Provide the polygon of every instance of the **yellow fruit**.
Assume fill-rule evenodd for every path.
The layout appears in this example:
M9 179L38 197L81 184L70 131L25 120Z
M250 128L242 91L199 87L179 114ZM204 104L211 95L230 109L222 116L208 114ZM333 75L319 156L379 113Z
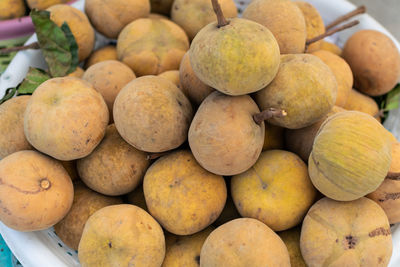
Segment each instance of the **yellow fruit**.
M257 219L264 223L275 231L282 231L293 227L299 224L310 207L314 202L316 195L316 191L309 178L306 164L296 155L290 152L279 150L271 150L262 153L260 157L250 170L231 178L231 187L232 197L239 212L244 217L248 217Z
M78 67L77 67L75 71L67 75L67 77L71 77L82 78L82 77L84 74L84 70L82 68Z
M322 40L321 43L320 49L323 50L328 51L335 54L339 56L341 56L342 52L342 49L335 44L333 43Z
M146 203L150 213L169 232L179 235L188 235L196 233L204 229L213 223L221 213L226 201L227 191L223 177L210 173L202 168L196 161L190 152L181 150L158 159L147 171L144 179L143 186Z
M266 87L255 94L256 101L261 110L272 108L278 108L286 111L288 116L276 118L271 118L268 122L275 125L291 129L297 129L306 127L316 122L325 116L332 108L336 100L337 90L337 83L334 75L328 66L317 57L309 54L294 54L292 55L282 55L279 71L274 80Z
M278 234L287 247L290 257L290 259L291 267L307 267L301 254L300 245L300 241L301 227L297 227L281 232L278 233Z
M89 57L86 62L85 67L86 69L93 65L102 61L111 60L118 60L116 47L113 45L110 45L103 47L94 51L93 52Z
M333 199L341 201L348 201L357 199L376 190L383 181L389 170L391 159L392 142L389 138L386 131L381 124L372 117L366 114L355 111L340 112L329 117L322 125L315 139L312 151L309 158L309 175L315 187L326 196Z
M26 10L25 4L23 0L3 0L1 1L0 2L0 20L6 20L21 17L25 14Z
M176 85L182 92L179 76L179 71L177 70L169 70L171 71L166 71L157 75L160 77L162 77L170 81Z
M344 108L348 110L353 110L362 112L370 115L374 117L379 121L380 121L380 113L378 105L373 98L370 97L361 93L354 89L352 89L349 95L345 105Z
M229 19L229 24L222 27L218 27L216 22L208 24L199 32L193 40L189 52L190 62L197 77L204 83L228 95L242 95L258 91L270 83L275 76L278 70L280 61L278 44L272 33L265 27L257 23L239 18Z
M155 13L161 13L159 14L169 15L170 13L171 7L173 3L173 0L150 0L151 6L151 11Z
M273 125L265 123L265 136L263 148L263 151L275 149L283 149L284 145L284 128L283 128Z
M162 228L149 214L140 208L132 205L123 204L110 206L101 209L94 213L88 220L85 225L78 250L79 261L83 267L112 266L158 267L162 264L165 254L165 240Z
M57 4L61 4L69 2L69 0L26 0L27 3L30 9L36 9L43 10L48 8L52 6Z

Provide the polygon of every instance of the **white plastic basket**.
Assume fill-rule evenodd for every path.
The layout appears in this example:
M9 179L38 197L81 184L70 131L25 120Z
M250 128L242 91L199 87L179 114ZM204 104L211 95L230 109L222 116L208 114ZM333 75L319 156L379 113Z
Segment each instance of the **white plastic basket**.
M53 228L41 231L28 233L18 232L7 227L0 222L0 232L8 245L18 259L26 267L55 267L80 266L76 252L67 247L55 234ZM43 68L45 65L40 51L29 50L18 53L5 72L0 78L0 96L2 96L7 88L16 86L25 76L30 66ZM356 6L345 0L305 0L315 6L321 13L326 24L338 17L354 9ZM341 47L354 32L363 29L372 29L380 31L392 38L396 45L400 49L400 44L385 28L369 15L364 14L358 17L360 24L352 29L341 32L330 38ZM393 248L393 254L389 267L400 267L400 225L392 226ZM398 139L400 136L400 109L390 111L389 117L385 122L385 127L393 133ZM239 9L243 10L251 0L235 0ZM98 47L104 45L107 40L97 34L96 45ZM81 0L73 4L76 8L83 10L85 0ZM27 43L31 43L36 41L36 37L32 36Z

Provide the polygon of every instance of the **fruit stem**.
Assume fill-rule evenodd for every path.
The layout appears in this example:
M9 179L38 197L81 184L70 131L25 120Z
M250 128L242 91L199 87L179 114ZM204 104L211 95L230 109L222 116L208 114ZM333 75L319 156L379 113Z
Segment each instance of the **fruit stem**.
M254 121L259 125L266 120L271 118L275 117L279 118L287 116L287 112L283 110L274 108L270 108L254 115L253 116Z
M366 13L367 8L363 5L352 11L338 18L326 26L326 31L349 19L357 15L361 14Z
M10 54L8 53L19 51L31 49L40 49L39 43L38 42L34 42L34 43L27 45L23 46L19 46L7 48L0 49L0 54Z
M360 23L356 20L346 24L340 27L326 31L325 33L313 38L306 41L306 46L307 46L313 43L321 40L336 33L352 27Z
M386 177L386 179L395 180L400 181L400 173L393 172L389 172Z
M229 21L226 20L224 16L220 5L218 1L219 0L211 0L212 2L213 9L217 17L218 23L217 27L220 28L225 26L229 24Z

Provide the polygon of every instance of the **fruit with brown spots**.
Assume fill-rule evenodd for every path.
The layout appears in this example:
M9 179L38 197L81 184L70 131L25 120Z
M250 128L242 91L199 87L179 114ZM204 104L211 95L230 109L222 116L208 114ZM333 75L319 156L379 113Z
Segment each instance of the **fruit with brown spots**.
M347 110L353 110L363 112L370 115L374 117L379 121L381 120L380 117L380 111L378 105L373 98L370 97L361 93L354 89L352 89L347 99L346 103L344 107Z
M357 32L348 39L343 50L342 56L349 63L354 75L355 88L364 93L371 96L377 96L382 95L390 91L395 86L399 79L400 75L400 54L394 42L387 36L380 32L372 30L362 30Z
M309 40L318 36L325 33L325 26L322 18L320 14L316 8L314 6L307 2L300 1L296 1L295 4L299 7L302 12L303 13L306 25L306 32L307 34L306 39ZM308 45L307 50L307 52L313 52L319 50L321 47L322 40L321 40Z
M193 116L193 112L191 104L184 94L171 82L164 78L156 76L146 76L135 79L121 90L116 99L114 105L114 120L118 131L124 140L133 146L140 150L150 152L164 152L178 147L186 141L189 126Z
M333 199L341 201L348 201L357 199L366 195L376 190L383 181L388 173L391 162L392 141L383 126L375 119L367 114L356 111L344 111L331 116L323 123L315 139L312 151L309 158L309 175L315 187L326 196Z
M193 0L189 1L185 0L174 0L171 10L171 19L183 28L191 41L201 29L207 25L217 20L217 18L214 12L211 0ZM219 3L222 9L222 11L227 18L233 18L237 17L237 9L234 0L218 0Z
M63 166L57 161L36 151L24 150L12 154L8 156L0 161L0 220L9 227L19 231L36 231L48 228L59 222L67 213L72 206L74 192L71 180Z
M178 88L182 90L179 76L179 71L177 70L169 70L171 71L166 71L157 75L160 77L162 77L170 81L175 84Z
M211 267L228 266L233 267L254 266L286 267L290 266L290 258L286 247L278 235L273 232L268 226L257 220L249 218L241 218L229 222L215 229L207 238L202 248L200 256L200 266L205 267Z
M227 193L225 182L222 176L215 175L202 168L196 161L190 151L185 151L181 150L162 157L155 162L148 170L144 178L143 187L147 206L151 215L169 232L179 235L188 235L196 233L204 229L213 223L219 216L225 204Z
M334 75L328 66L316 56L308 54L293 54L291 55L282 55L280 67L278 73L273 81L266 87L255 94L255 98L258 105L262 110L269 108L278 108L286 111L288 116L271 118L268 122L275 125L291 129L297 129L306 127L322 119L332 108L335 103L337 94L337 82Z
M110 118L113 118L113 107L115 99L122 88L136 77L132 70L124 64L116 60L106 60L95 64L88 68L82 78L93 85L94 89L100 93L103 97L107 105L108 109L110 113Z
M38 150L60 160L68 161L84 157L90 154L100 142L104 135L109 120L108 109L101 95L93 89L92 85L82 79L70 77L50 79L40 85L33 94L27 106L24 118L24 130L27 140Z
M338 85L337 90L336 106L345 107L348 98L352 90L353 84L353 74L351 70L349 65L340 57L330 52L321 50L311 53L320 58L332 71L336 79Z
M149 214L140 208L133 205L124 204L109 206L96 211L88 220L85 225L78 250L79 261L83 267L98 266L127 266L150 267L158 267L162 264L165 254L165 240L162 228Z
M86 222L93 213L102 208L111 205L122 204L122 200L119 198L110 197L102 195L91 190L81 183L79 183L74 185L74 197L72 207L66 216L58 223L53 227L57 235L63 242L74 250L78 250L79 241L80 241L84 227Z
M243 217L254 218L259 220L275 231L281 231L289 229L299 224L302 220L309 208L314 202L316 195L316 191L312 184L308 174L307 166L298 156L290 152L279 150L271 150L262 153L257 162L247 171L238 175L233 176L231 180L231 189L232 197L239 212Z
M166 233L166 255L162 267L173 267L177 266L194 267L198 267L200 263L200 252L205 240L214 229L215 228L211 226L198 233L192 235L186 236L177 236L170 234Z
M124 27L135 20L147 17L150 12L150 4L149 0L125 0L122 2L118 0L85 0L85 11L95 29L104 35L109 38L116 39Z
M24 113L31 96L18 96L7 101L0 105L0 159L4 158L9 155L15 152L23 150L28 150L33 148L26 139L24 132Z
M186 53L183 58L181 62L179 71L180 75L180 81L182 85L181 89L191 102L197 106L199 106L202 102L208 95L214 91L214 89L204 83L198 78L194 72L190 62L190 58L188 53Z
M60 27L65 22L67 23L77 43L78 47L78 51L79 61L83 61L89 56L92 51L94 47L95 39L95 33L87 17L84 13L77 9L68 5L64 4L57 4L47 9L50 13L50 17L52 21L56 23Z
M374 202L366 198L362 198L349 202L339 202L324 197L312 206L303 222L300 241L301 251L307 266L313 267L318 266L387 266L389 262L392 252L392 241L390 227L388 220L383 210Z
M292 130L288 129L285 130L285 143L286 147L289 151L293 152L302 158L303 161L308 162L309 157L313 146L314 140L321 126L326 119L330 116L335 114L339 112L345 111L345 109L335 106L334 106L330 112L319 121L309 126L300 129L296 129Z
M145 18L135 20L129 24L123 29L118 37L117 48L118 59L129 66L133 70L137 76L152 75L156 75L165 71L172 70L178 70L182 57L189 48L189 42L185 32L178 25L171 21L163 19L156 19Z
M126 194L134 190L141 182L150 162L146 158L146 154L131 146L120 137L114 124L107 126L105 137L102 141L89 156L78 160L77 165L79 175L84 183L90 188L97 192L107 195L114 196Z
M306 24L303 13L295 3L289 0L253 0L248 6L243 13L243 18L257 22L269 29L274 35L279 45L281 55L282 54L291 54L304 53L307 33L306 28Z
M264 139L264 122L259 125L254 121L253 116L260 112L255 102L248 95L240 96L230 96L224 95L219 92L214 92L207 97L200 106L193 120L189 130L189 144L194 156L201 166L211 172L221 175L233 175L241 173L249 169L257 160L262 150Z
M278 233L278 234L287 247L290 257L290 259L291 267L307 267L301 254L300 245L301 226L297 226L297 227L284 231Z

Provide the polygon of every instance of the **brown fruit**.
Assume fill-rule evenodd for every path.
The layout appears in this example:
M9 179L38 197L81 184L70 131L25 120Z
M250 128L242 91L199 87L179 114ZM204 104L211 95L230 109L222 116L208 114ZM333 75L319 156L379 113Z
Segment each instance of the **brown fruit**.
M180 80L182 85L181 89L191 102L197 106L199 106L202 102L208 95L215 90L201 81L195 74L193 70L190 62L190 58L188 53L186 53L183 58L181 62L179 71L180 75Z
M136 77L132 70L124 64L116 60L107 60L95 64L88 68L82 78L93 85L94 89L100 93L103 97L107 105L108 109L110 113L110 118L113 118L113 107L115 99L118 94L122 88Z
M384 34L380 32L372 30L362 30L357 32L348 39L343 50L342 56L349 63L354 75L355 88L364 93L371 96L377 96L382 95L390 91L395 86L399 79L400 75L400 55L398 49L390 38Z
M103 208L94 213L86 222L78 250L79 261L83 267L100 266L124 266L147 267L158 267L162 264L165 254L165 238L161 227L148 213L136 206L125 204L120 205L114 205Z
M152 75L156 75L168 70L178 70L182 57L189 48L189 42L185 32L176 24L171 21L163 19L155 19L146 18L133 21L123 29L118 37L117 48L118 59L129 66L133 70L137 76Z
M349 94L348 98L344 107L347 110L353 110L362 112L370 115L374 117L379 121L380 121L380 111L378 105L373 98L370 97L361 93L354 89L352 89Z
M79 174L83 182L90 188L97 192L107 195L114 196L126 194L134 190L141 182L150 162L146 158L145 153L134 148L124 141L118 133L114 124L107 126L105 137L102 141L89 156L78 160L77 165Z
M296 155L290 152L279 150L271 150L262 153L256 163L247 171L238 175L233 176L231 180L231 189L232 197L239 212L242 216L257 219L264 223L275 231L281 231L289 229L299 224L307 212L309 208L314 202L316 195L316 191L312 184L308 174L307 165Z
M289 54L304 53L305 50L306 38L307 33L305 20L302 12L298 6L293 2L289 0L253 0L248 6L243 13L243 18L255 21L255 22L259 23L269 29L273 34L278 42L281 54Z
M24 129L27 140L38 150L60 160L68 161L84 157L90 154L100 142L104 135L109 119L107 107L101 95L93 89L92 85L82 79L69 77L50 79L40 85L33 94L27 106L24 118Z
M303 13L306 25L306 32L307 34L306 39L309 40L318 36L325 33L325 26L322 18L320 14L316 8L314 6L307 2L300 1L296 1L295 4L299 7L302 12ZM308 45L307 50L307 52L311 52L319 50L321 46L322 40L321 40Z
M95 29L104 35L109 38L116 39L124 27L136 19L147 17L150 12L150 2L147 0L125 0L122 2L118 0L85 0L85 11Z
M151 6L151 12L163 14L169 16L173 2L173 0L150 0Z
M277 75L273 81L266 87L255 94L255 98L258 105L262 110L269 108L278 108L286 111L288 116L267 120L272 124L291 129L297 129L306 127L318 121L326 115L332 108L336 100L337 90L337 83L334 75L328 66L317 57L309 54L294 54L292 55L282 55L280 67Z
M87 60L85 66L86 69L93 65L102 61L111 60L118 60L116 47L113 45L109 45L98 49L94 51L93 52Z
M338 202L324 197L312 206L303 222L300 243L302 254L307 265L311 267L318 266L387 266L389 262L392 252L392 241L390 227L388 220L383 210L374 202L366 198L361 198L357 200L349 202Z
M338 85L336 102L335 104L336 106L345 107L348 98L353 86L353 74L349 66L344 59L330 52L321 50L311 53L320 58L332 71L336 79Z
M67 213L71 207L73 200L73 186L70 178L61 164L57 161L36 151L24 150L12 154L8 156L0 161L0 220L9 227L19 231L36 231L48 228L59 222Z
M114 120L118 131L122 137L130 144L140 150L150 152L161 152L170 150L179 147L182 143L186 141L189 125L193 116L193 112L192 107L189 101L181 91L171 82L161 77L155 76L146 76L135 79L121 90L116 99L114 105Z
M72 181L78 180L79 178L76 165L76 161L60 161L63 166L69 175Z
M81 183L79 183L74 186L74 197L72 207L66 216L58 223L53 227L56 233L64 243L73 249L78 250L79 241L80 241L84 227L86 222L93 213L102 208L111 205L122 204L122 200L119 198L108 197L97 193L88 188Z
M222 176L215 175L203 169L196 161L190 151L184 151L180 150L160 158L150 167L146 173L143 184L143 188L147 206L151 215L169 232L179 235L188 235L196 233L204 229L213 223L221 213L225 204L227 193L225 182Z
M290 266L290 258L286 247L280 238L269 227L257 220L249 218L241 218L229 222L215 229L207 238L202 248L200 256L200 266L205 267L213 267L228 266L232 267L257 266L283 267Z
M233 175L241 173L249 169L257 160L261 152L264 141L264 122L260 126L253 120L253 115L260 112L255 102L247 95L234 97L221 94L220 92L214 92L207 97L200 106L193 120L189 130L189 144L194 156L201 166L213 173L221 175Z
M285 142L286 148L301 157L303 161L308 162L309 157L313 146L314 140L321 126L326 119L330 116L339 112L345 111L345 109L335 106L334 106L330 112L319 121L311 125L304 128L292 130L288 129L285 130Z
M193 0L189 1L185 0L174 0L171 10L171 19L183 28L191 41L201 29L207 25L217 20L217 18L214 12L212 4L210 0ZM237 9L234 0L219 0L222 11L227 18L233 18L237 17Z
M137 185L136 189L127 195L127 201L128 203L139 207L148 212L147 206L145 200L145 198L143 190L143 186L142 184L138 186Z
M65 22L67 23L77 43L78 47L78 51L79 61L82 61L88 57L92 51L94 46L95 40L95 33L87 17L84 13L77 9L68 5L64 4L57 4L47 9L50 13L51 20L55 22L59 27Z
M28 150L33 148L26 139L24 132L24 113L29 100L30 100L30 96L18 96L7 101L0 105L0 159L4 158L9 155L15 152L23 150Z
M239 213L236 208L231 196L230 195L228 191L228 194L227 199L225 205L225 206L220 215L214 223L213 225L215 226L219 226L224 224L230 221L241 217ZM227 185L229 185L229 181L225 181L227 182Z

